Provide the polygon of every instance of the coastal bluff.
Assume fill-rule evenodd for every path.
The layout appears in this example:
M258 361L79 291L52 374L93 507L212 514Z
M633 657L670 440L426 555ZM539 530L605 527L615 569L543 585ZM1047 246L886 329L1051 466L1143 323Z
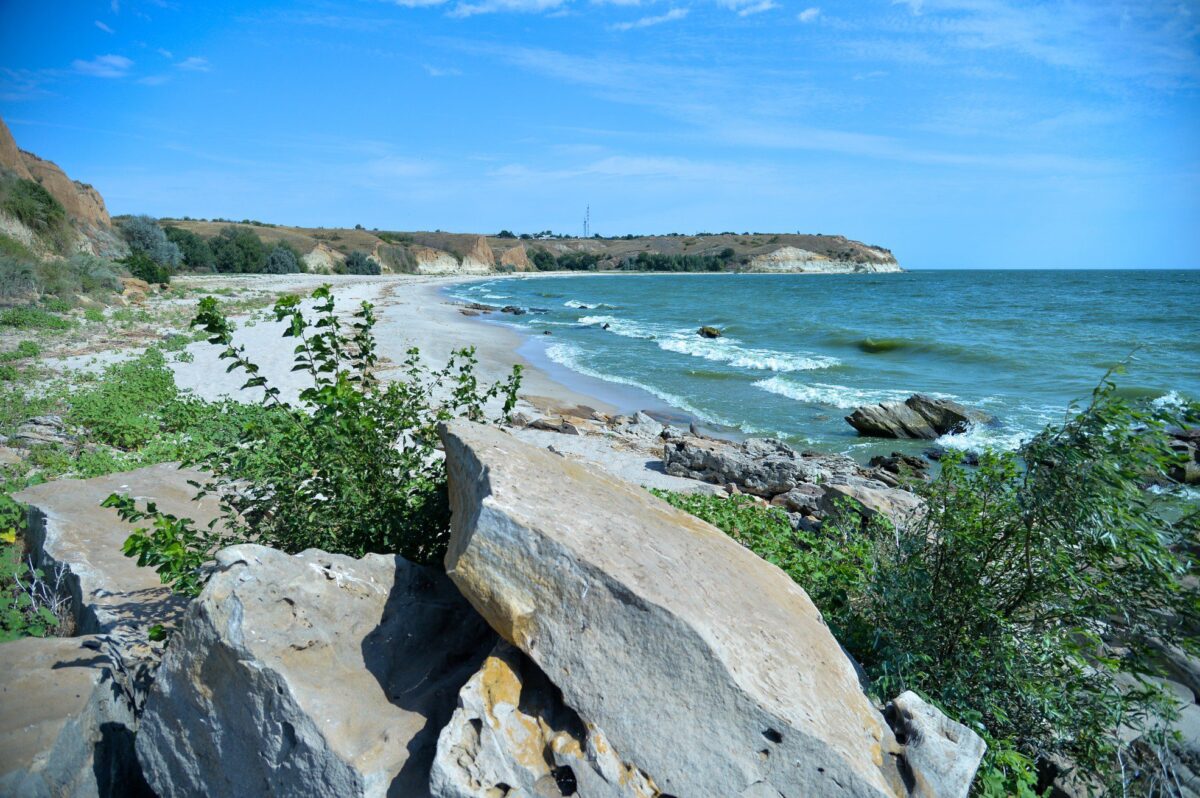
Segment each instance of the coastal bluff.
M711 233L579 238L570 236L461 233L417 231L397 232L362 228L307 228L250 221L162 219L161 224L185 229L209 239L230 226L251 232L269 246L282 241L300 253L309 272L334 273L352 252L363 252L385 273L432 275L480 275L548 271L714 271L748 273L849 274L893 273L903 271L893 254L885 248L827 234Z

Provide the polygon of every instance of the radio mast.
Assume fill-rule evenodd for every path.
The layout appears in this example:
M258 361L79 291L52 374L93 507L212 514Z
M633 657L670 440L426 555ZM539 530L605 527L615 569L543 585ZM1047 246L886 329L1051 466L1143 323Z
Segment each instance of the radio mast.
M585 217L583 225L583 238L590 238L590 204L586 206Z

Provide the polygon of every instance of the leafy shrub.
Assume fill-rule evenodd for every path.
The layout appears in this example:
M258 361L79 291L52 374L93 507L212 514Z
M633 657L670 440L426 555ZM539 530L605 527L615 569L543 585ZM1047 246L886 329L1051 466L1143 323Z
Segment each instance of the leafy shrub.
M241 348L233 345L231 328L211 297L203 299L194 324L209 333L209 342L223 347L221 357L248 375L244 388L263 388L265 414L243 425L237 439L191 460L216 476L204 489L221 497L225 531L202 531L170 522L134 532L126 552L156 566L176 589L193 590L196 565L211 556L213 546L252 540L293 553L312 547L359 557L368 552L394 552L418 562L433 563L442 559L450 532L444 461L436 455L436 424L457 415L482 421L488 401L499 400L504 416L514 407L521 374L517 366L506 381L482 387L474 373L474 350L455 351L444 369L429 371L413 348L402 366L403 379L383 384L375 378L374 316L371 304L363 302L348 331L334 311L334 301L327 286L314 291L316 321L305 319L298 296L285 297L275 304L275 318L286 323L285 337L297 339L295 369L307 372L313 383L299 395L299 407L284 403ZM124 512L137 511L126 503Z
M33 261L35 257L28 247L19 241L7 235L0 233L0 256L5 256L25 261Z
M299 259L295 251L281 241L274 245L270 250L263 268L263 272L269 274L284 274L297 273L301 271Z
M21 329L65 330L73 326L71 319L32 307L14 307L0 311L0 327L11 327Z
M31 261L0 254L0 302L9 303L28 300L36 296L38 291L34 265Z
M42 185L32 180L8 178L0 182L0 208L14 217L58 251L65 251L71 239L65 208Z
M103 311L98 308L86 308L84 311L84 317L86 321L93 323L102 323L105 319Z
M165 285L169 283L171 278L170 270L165 266L155 261L144 253L135 251L121 261L129 271L131 275L148 283Z
M747 500L667 495L667 500L712 522L785 570L809 591L839 640L867 670L880 700L912 688L982 734L990 745L976 788L983 795L1034 795L1038 767L1052 758L1073 762L1081 775L1098 778L1119 794L1140 787L1127 778L1161 770L1161 763L1138 762L1146 752L1123 743L1117 727L1155 732L1172 710L1162 695L1151 689L1122 689L1118 674L1155 675L1154 644L1168 643L1195 654L1200 641L1186 634L1200 619L1200 598L1188 546L1200 526L1195 508L1183 511L1167 497L1144 490L1148 478L1165 475L1175 459L1162 434L1165 418L1124 403L1106 378L1088 407L1058 427L1050 426L1016 452L985 454L976 470L965 469L954 457L944 461L939 477L922 490L928 510L901 530L845 512L827 521L819 533L792 532L779 512L751 506Z
M20 546L6 540L0 544L0 643L27 636L46 637L62 625L67 608L60 585L64 573L61 569L52 575L52 583L47 582L45 573L23 560ZM4 524L5 508L0 505L0 527ZM16 507L7 497L0 497L0 501Z
M90 430L94 440L123 449L133 449L145 444L161 430L163 412L179 399L179 392L162 353L156 349L150 349L140 358L111 365L105 369L101 379L93 385L76 392L70 399L69 420Z
M372 260L363 252L357 250L350 253L343 266L344 273L354 275L379 275L381 272L379 264Z
M168 270L176 268L180 265L182 258L181 248L170 240L154 218L143 215L130 217L121 221L120 226L122 234L134 255L143 255L155 264ZM165 282L156 279L152 282Z
M19 375L19 373L15 367L9 364L0 364L0 381L7 382L16 380Z
M529 256L536 268L540 271L550 271L556 269L557 263L554 255L542 247L536 247L529 251Z
M9 362L36 357L40 354L41 350L40 346L34 341L30 340L20 341L15 349L5 352L0 353L0 362Z
M45 309L54 313L66 313L70 312L72 305L65 300L59 297L51 297L44 300L42 304Z
M216 271L216 260L211 248L205 240L194 232L173 226L169 226L163 229L167 239L180 248L182 258L181 266L189 271L205 273Z
M208 242L213 254L216 271L223 273L258 273L262 271L267 259L267 251L265 246L255 233L244 228L235 227L231 225L222 229L219 234Z

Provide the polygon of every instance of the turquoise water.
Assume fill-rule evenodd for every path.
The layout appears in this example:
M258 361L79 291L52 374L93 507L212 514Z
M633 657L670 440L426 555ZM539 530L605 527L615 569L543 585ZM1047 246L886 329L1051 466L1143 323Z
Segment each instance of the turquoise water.
M1109 367L1133 355L1127 373L1118 380L1122 390L1161 402L1200 396L1200 271L931 271L873 275L599 275L492 280L453 287L453 296L496 306L513 305L545 311L492 317L531 334L521 352L559 378L595 393L608 386L608 399L628 410L646 407L726 432L777 435L797 444L863 456L899 448L915 452L929 445L861 440L842 418L859 404L904 398L916 391L948 397L994 415L996 422L938 440L944 445L975 450L986 445L1010 448L1048 422L1061 419L1070 401L1085 399ZM719 327L724 337L708 341L695 332L702 324Z

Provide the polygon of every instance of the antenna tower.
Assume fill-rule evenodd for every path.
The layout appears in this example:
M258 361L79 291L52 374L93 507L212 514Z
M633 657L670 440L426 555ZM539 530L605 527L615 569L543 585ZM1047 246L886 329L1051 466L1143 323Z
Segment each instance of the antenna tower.
M590 203L586 208L583 229L583 238L589 238L591 233L590 226Z

